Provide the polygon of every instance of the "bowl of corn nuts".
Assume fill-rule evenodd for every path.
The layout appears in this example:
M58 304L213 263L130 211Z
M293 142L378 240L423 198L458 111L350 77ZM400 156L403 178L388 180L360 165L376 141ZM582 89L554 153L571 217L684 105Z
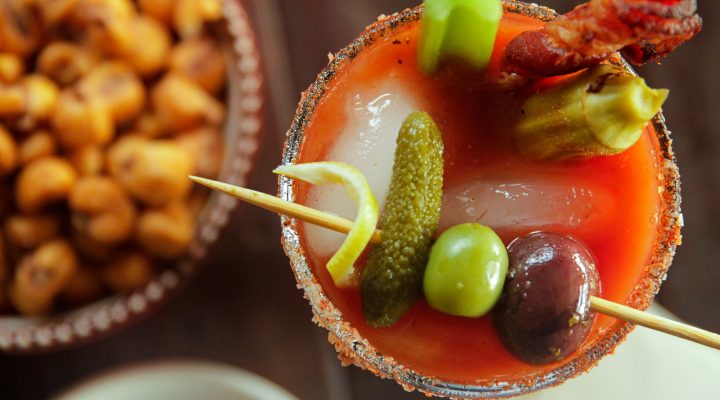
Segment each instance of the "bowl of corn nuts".
M191 276L228 221L236 201L192 186L187 175L199 175L245 186L260 142L262 117L262 78L257 48L248 15L237 0L8 0L0 2L0 352L24 353L54 349L92 340L138 320L160 305Z

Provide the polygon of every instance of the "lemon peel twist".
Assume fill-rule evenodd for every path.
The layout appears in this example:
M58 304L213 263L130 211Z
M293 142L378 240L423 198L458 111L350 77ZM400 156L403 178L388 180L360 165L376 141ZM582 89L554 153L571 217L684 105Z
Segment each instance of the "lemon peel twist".
M370 241L375 231L379 214L377 202L364 175L356 168L351 165L340 162L327 161L298 164L283 165L276 168L274 173L317 185L332 184L341 184L357 207L357 215L353 226L341 246L328 262L326 266L336 286L345 287L353 284L354 264Z

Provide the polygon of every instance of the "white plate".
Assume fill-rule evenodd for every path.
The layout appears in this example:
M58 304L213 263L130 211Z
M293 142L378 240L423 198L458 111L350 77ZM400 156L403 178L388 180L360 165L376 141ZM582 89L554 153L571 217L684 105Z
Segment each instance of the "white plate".
M720 399L720 351L716 350L643 327L637 327L627 338L626 342L618 346L615 353L602 359L599 364L588 373L570 380L560 386L523 397L522 400L554 400L567 399L600 400L650 399L658 400L699 399ZM649 312L673 319L678 319L658 305L653 305Z
M164 400L183 400L187 399L218 400L297 400L297 398L282 388L271 382L250 372L221 364L193 361L162 361L145 364L130 366L102 374L83 383L60 395L56 400L139 400L143 399Z

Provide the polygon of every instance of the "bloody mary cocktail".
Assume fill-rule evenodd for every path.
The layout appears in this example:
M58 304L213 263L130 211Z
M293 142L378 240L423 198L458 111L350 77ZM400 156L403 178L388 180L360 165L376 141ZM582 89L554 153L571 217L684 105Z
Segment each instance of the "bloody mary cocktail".
M679 183L667 133L659 116L634 146L619 155L568 160L550 163L533 161L519 154L510 137L522 103L534 92L559 83L564 77L542 80L530 87L470 84L452 69L433 76L424 75L416 65L420 8L399 13L376 23L348 47L340 52L304 95L290 131L283 162L302 163L327 160L341 161L354 165L366 175L382 209L390 178L395 138L404 117L413 110L425 110L438 123L445 147L443 197L439 232L461 222L480 222L494 229L506 243L533 231L548 230L573 237L585 244L595 257L605 299L645 309L659 288L679 240ZM622 340L632 327L608 317L598 316L587 341L570 358L547 365L529 365L512 356L501 343L489 316L474 319L451 316L434 310L421 298L399 322L388 328L373 328L365 322L358 288L337 288L324 266L342 240L343 236L299 221L284 219L283 241L298 280L312 304L318 324L326 328L343 359L412 388L435 394L480 397L518 394L556 384L592 366ZM502 50L512 38L554 16L549 9L509 1L505 8L488 74L500 68ZM353 219L352 202L333 186L315 187L282 179L280 191L284 198Z

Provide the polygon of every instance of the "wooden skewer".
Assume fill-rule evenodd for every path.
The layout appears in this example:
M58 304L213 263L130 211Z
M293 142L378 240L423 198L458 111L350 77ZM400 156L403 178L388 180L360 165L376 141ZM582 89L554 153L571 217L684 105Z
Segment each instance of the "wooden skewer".
M353 225L352 221L302 205L285 201L277 197L245 188L194 176L189 176L191 180L197 183L212 189L223 192L234 197L256 206L282 215L286 215L292 217L341 233L348 233ZM381 242L380 231L376 229L370 242L377 243Z
M720 335L689 325L658 316L600 298L591 296L590 303L591 310L634 324L642 326L711 347L720 350Z
M212 189L217 190L257 206L276 213L300 219L304 221L342 233L348 233L353 226L353 222L331 214L323 212L298 204L282 200L274 196L244 188L203 178L191 176L190 179L197 183ZM591 310L634 324L639 325L720 350L720 335L695 327L645 312L600 298L591 296L590 301ZM377 244L381 239L381 231L376 229L370 242Z

